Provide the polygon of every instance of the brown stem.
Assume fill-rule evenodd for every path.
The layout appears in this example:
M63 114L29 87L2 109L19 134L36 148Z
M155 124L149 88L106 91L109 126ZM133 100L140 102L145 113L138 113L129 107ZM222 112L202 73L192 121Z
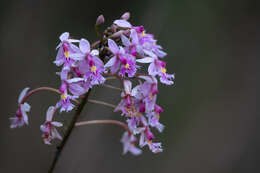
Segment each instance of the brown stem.
M75 123L80 115L84 107L87 102L88 97L91 90L89 90L88 93L85 94L84 98L83 98L81 103L78 105L75 115L74 115L72 120L64 137L60 144L57 148L56 154L50 168L48 172L51 173L52 173L55 167L59 157L60 157L62 151L69 138L70 135L74 127Z
M91 48L94 48L102 42L99 40L97 41L92 44L91 43Z
M82 99L81 103L78 106L75 115L73 117L72 121L71 121L67 131L66 132L63 139L60 144L57 148L57 151L53 161L48 172L51 173L52 173L55 167L59 157L60 157L62 151L73 129L78 118L83 110L84 107L87 102L91 88L84 96ZM95 48L96 47L102 43L100 40L99 40L91 44L91 48ZM100 55L102 61L104 61L104 55Z

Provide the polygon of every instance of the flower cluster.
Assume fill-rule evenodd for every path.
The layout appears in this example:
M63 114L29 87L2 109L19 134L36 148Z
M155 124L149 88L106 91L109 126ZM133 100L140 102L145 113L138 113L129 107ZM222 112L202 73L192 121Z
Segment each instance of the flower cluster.
M167 74L166 63L163 59L167 55L157 43L153 35L146 32L143 26L133 26L128 20L131 14L125 13L121 18L117 20L100 35L97 27L104 22L103 16L99 16L96 23L96 27L100 40L91 44L86 38L76 39L72 39L67 31L59 36L60 42L57 47L58 51L54 64L60 67L61 71L57 73L61 81L59 90L42 88L37 90L51 90L60 94L60 99L55 106L49 107L46 116L46 122L40 128L43 133L42 136L46 144L50 144L53 139L62 139L55 127L62 127L61 123L53 121L52 120L56 110L68 112L72 110L75 106L74 104L81 104L78 100L94 86L104 84L108 76L120 80L122 84L121 102L114 109L115 112L120 111L122 116L126 119L127 132L124 133L121 141L123 144L123 153L131 152L132 154L137 155L141 153L140 149L136 147L137 139L139 136L139 147L147 146L152 152L157 153L162 151L162 147L160 142L154 142L155 138L151 128L157 129L161 133L165 127L159 122L160 116L163 110L156 102L158 91L158 83L169 85L173 84L174 74ZM25 88L20 95L18 101L18 109L15 117L11 118L11 128L20 127L28 123L28 118L26 112L30 111L30 105L24 101L38 89L33 90L28 93L29 88ZM148 63L148 69L143 69L147 66L143 65ZM147 73L142 72L147 71Z

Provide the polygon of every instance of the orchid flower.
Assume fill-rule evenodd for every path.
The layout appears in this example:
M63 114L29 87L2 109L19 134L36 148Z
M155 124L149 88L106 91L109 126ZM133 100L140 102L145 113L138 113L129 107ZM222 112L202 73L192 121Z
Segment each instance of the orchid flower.
M40 126L40 128L43 133L43 135L42 136L45 144L49 144L50 145L52 140L56 138L62 140L62 138L60 134L58 132L55 127L61 127L62 125L62 123L54 121L52 121L55 111L56 108L54 106L50 106L47 111L46 116L46 120L44 124Z
M29 89L30 88L26 88L24 89L23 89L18 98L18 110L16 112L16 116L10 118L11 122L10 128L22 127L25 124L29 125L28 118L27 112L29 112L31 107L28 103L24 102L24 104L22 101Z

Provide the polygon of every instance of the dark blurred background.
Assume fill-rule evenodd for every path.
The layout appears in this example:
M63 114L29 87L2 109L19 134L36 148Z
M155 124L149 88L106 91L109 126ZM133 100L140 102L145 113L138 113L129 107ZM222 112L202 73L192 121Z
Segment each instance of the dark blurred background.
M119 18L126 10L131 12L131 22L135 25L144 25L147 31L154 34L167 53L168 71L176 74L176 84L172 86L160 86L159 103L165 110L161 117L161 121L166 125L164 133L155 135L163 142L164 152L159 154L153 154L146 149L141 156L135 157L129 154L122 156L122 147L120 141L123 130L117 127L106 125L101 125L75 128L63 152L54 172L65 173L97 173L101 172L112 173L122 172L127 173L156 172L175 173L231 173L253 173L260 172L259 165L259 130L256 119L256 88L257 60L260 55L260 27L259 0L220 0L216 1L200 0L186 0L134 1L110 0L95 1L83 0L79 1L25 0L1 0L0 5L0 28L1 72L2 76L0 90L1 99L0 103L2 111L0 129L2 139L0 141L0 172L7 173L19 172L36 173L47 172L55 153L55 145L49 146L43 144L39 127L45 120L45 113L48 107L56 103L58 96L52 93L44 92L35 95L30 98L32 109L29 115L30 125L19 129L9 129L10 122L8 118L14 115L17 107L17 98L21 90L27 86L34 88L41 86L59 87L59 78L54 73L60 70L53 64L56 54L55 48L58 42L58 36L63 32L68 31L76 38L84 37L93 42L97 39L93 28L97 15L104 14L106 21L105 26L110 25L113 20ZM79 120L104 119L122 119L119 113L114 113L108 108L96 105L88 104ZM91 94L91 98L107 101L116 104L119 100L119 93L98 86ZM61 131L62 135L73 112L56 116L60 120L65 120L65 128Z

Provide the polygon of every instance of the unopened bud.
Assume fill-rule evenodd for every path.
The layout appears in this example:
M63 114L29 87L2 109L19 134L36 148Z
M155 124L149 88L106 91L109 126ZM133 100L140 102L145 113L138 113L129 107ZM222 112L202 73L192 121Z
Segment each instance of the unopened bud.
M130 14L131 13L128 12L124 13L121 17L121 19L128 20L130 18Z
M111 30L113 33L116 32L117 28L117 26L113 24L112 26L111 24Z
M96 21L96 25L100 25L100 24L104 23L105 20L103 15L102 15L98 16L98 17Z

